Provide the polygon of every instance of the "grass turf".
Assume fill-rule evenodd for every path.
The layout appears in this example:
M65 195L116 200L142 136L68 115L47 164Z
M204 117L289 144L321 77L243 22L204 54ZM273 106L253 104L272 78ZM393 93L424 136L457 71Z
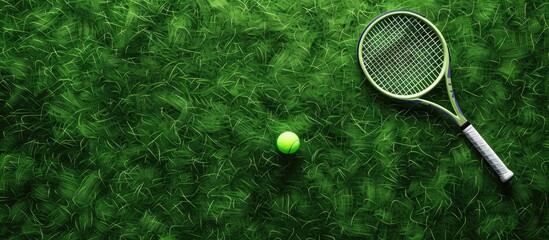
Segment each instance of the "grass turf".
M56 239L102 239L107 238L140 239L352 239L430 239L549 239L549 143L546 119L549 110L547 73L548 57L548 4L541 1L506 0L502 1L345 1L156 1L66 1L59 3L36 1L2 1L0 9L0 133L0 238L5 239L35 238ZM503 185L453 123L432 110L398 104L375 92L358 70L355 49L360 32L374 16L392 9L409 9L423 14L441 29L451 49L454 87L464 112L516 176L510 184ZM275 150L276 136L287 129L295 132L303 139L300 151L286 157ZM448 106L442 86L429 96Z

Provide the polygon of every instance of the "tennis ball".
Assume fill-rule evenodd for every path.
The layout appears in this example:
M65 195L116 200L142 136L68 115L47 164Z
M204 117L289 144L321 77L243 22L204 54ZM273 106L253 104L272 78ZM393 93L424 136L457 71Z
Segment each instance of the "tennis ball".
M294 133L289 131L288 131L279 135L278 139L277 140L277 146L280 151L284 153L289 154L295 153L298 149L300 145L299 137Z

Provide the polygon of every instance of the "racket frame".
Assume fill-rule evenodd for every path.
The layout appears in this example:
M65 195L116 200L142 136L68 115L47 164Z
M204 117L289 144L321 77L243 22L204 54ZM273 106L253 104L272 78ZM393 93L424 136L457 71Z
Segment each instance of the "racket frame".
M448 46L441 32L436 27L436 26L423 16L413 11L399 10L390 11L380 15L373 19L362 32L360 36L357 48L357 56L359 60L359 64L362 71L370 83L380 92L387 96L404 102L420 104L430 107L446 115L462 128L467 122L467 121L458 104L453 89L451 81L450 60L450 55ZM443 65L436 80L431 83L427 88L415 94L405 96L394 94L380 87L372 78L366 69L363 59L362 53L363 45L365 37L375 24L387 17L394 15L403 15L410 15L421 20L429 26L438 36L442 43L444 56ZM439 84L443 77L445 78L448 95L454 112L452 112L438 104L421 98L420 97L426 94Z

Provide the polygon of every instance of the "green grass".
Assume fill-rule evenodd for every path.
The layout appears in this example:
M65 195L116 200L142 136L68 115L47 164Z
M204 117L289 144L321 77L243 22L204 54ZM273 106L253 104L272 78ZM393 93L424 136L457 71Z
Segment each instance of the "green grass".
M548 28L549 5L543 1L506 0L502 1L327 1L167 1L145 0L117 1L0 1L0 239L409 239L549 239L549 133ZM366 82L357 65L355 45L364 26L379 13L395 9L414 10L426 16L442 31L451 49L454 88L463 111L516 176L509 184L503 184L452 121L432 110L399 104L381 95ZM303 144L297 153L287 157L277 151L275 143L277 135L288 129L300 135ZM442 85L430 96L449 107Z

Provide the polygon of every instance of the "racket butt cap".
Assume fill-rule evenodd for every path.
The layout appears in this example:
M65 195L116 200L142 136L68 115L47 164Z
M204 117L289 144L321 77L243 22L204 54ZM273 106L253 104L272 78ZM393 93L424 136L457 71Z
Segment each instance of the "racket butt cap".
M501 175L500 178L502 182L506 182L510 180L514 175L515 174L511 171L508 171L508 172Z

